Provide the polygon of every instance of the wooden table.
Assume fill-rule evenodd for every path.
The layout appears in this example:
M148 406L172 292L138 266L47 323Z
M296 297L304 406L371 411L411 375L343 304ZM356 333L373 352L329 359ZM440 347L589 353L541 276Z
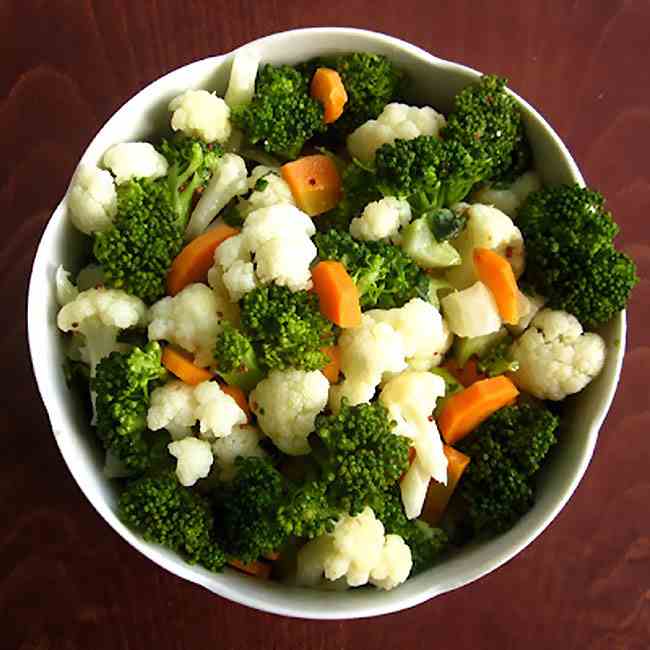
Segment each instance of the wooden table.
M650 647L650 329L646 332L650 291L649 167L650 99L649 2L643 1L504 2L379 0L314 2L117 0L75 1L1 0L0 7L0 213L5 228L0 247L2 383L0 418L0 647L12 650L78 649L83 650L215 648L221 650L259 648L298 649L447 648L641 650ZM628 352L621 384L588 472L569 504L541 538L512 562L476 583L404 613L358 622L306 622L261 614L221 599L162 571L116 536L83 498L60 459L35 387L27 353L24 316L27 279L38 239L81 154L99 127L126 99L156 77L192 60L227 50L269 32L314 25L350 25L391 33L447 58L508 76L512 86L542 111L574 153L589 183L603 191L622 228L621 246L636 259L642 279L630 302Z

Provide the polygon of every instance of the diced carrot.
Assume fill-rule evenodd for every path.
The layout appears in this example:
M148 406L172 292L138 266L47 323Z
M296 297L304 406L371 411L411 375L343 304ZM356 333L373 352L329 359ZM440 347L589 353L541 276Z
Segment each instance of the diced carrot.
M441 367L447 369L459 383L466 387L478 381L485 379L486 375L478 371L478 364L476 358L472 357L467 361L464 367L460 367L454 358L449 358L443 363Z
M169 346L165 346L162 353L162 365L173 374L184 382L191 385L196 385L213 378L213 374L207 369L196 366L188 354L175 349Z
M319 298L320 310L323 315L331 321L342 328L350 328L359 326L361 322L361 311L357 287L341 262L329 260L319 262L312 270L312 278L315 291Z
M324 106L324 121L327 125L337 120L343 112L344 106L348 99L347 93L338 72L332 69L323 67L316 70L311 82L310 95Z
M519 319L519 294L516 280L510 263L503 257L494 251L486 248L475 248L473 252L474 267L481 282L486 285L493 295L502 319L506 323L516 325Z
M489 416L515 399L519 392L511 380L503 375L476 382L464 390L449 397L444 404L442 411L438 419L439 428L446 443L452 445L468 434Z
M429 486L421 517L426 522L434 526L438 524L459 481L465 469L470 462L470 458L461 452L448 445L444 445L443 451L448 461L447 472L447 485L431 479Z
M330 346L320 349L324 354L329 357L330 361L321 371L331 384L335 384L338 380L340 372L340 349L336 346Z
M340 174L331 158L323 153L307 156L285 164L281 168L282 176L289 186L298 208L312 217L324 213L337 205L342 195L342 186Z
M217 247L228 238L237 234L240 231L225 224L221 224L197 237L184 247L174 260L167 275L167 289L169 294L174 296L189 284L204 281L210 268L214 262L214 253Z
M263 554L264 558L270 561L277 561L280 557L280 553L276 551L272 551L274 552L270 552Z
M251 410L249 406L247 398L244 392L240 387L226 384L221 384L220 387L223 392L233 398L239 407L243 410L247 417L249 422L251 421Z
M228 562L229 565L238 570L248 574L254 576L264 579L268 579L271 572L271 565L265 562L258 561L256 560L247 564L235 559L233 559Z

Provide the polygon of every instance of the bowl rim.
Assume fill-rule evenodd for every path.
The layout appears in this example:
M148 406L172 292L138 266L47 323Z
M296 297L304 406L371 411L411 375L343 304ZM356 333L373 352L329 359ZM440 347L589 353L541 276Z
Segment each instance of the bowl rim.
M56 217L65 210L67 191L50 216L41 235L30 273L26 310L28 342L31 362L38 389L60 453L69 471L82 493L102 518L122 539L160 567L181 578L199 585L220 596L260 611L296 618L322 620L356 619L393 613L413 607L434 597L474 582L508 562L536 539L557 516L574 493L586 470L593 455L600 429L609 410L617 388L625 352L627 323L625 309L614 317L620 336L612 379L598 410L588 436L588 446L573 474L569 485L541 521L509 546L507 550L482 565L461 580L444 586L434 585L396 603L361 606L355 611L335 607L319 610L312 608L306 613L299 603L293 607L241 593L237 586L223 582L210 583L179 556L170 559L154 545L149 545L126 529L121 529L110 515L110 507L89 496L72 460L69 447L63 445L54 425L53 408L45 386L45 365L38 363L35 357L35 336L40 325L36 316L36 303L39 299L35 272L46 262L44 244L58 226ZM78 162L83 160L89 148L139 97L179 71L195 65L218 64L241 49L261 44L268 45L289 35L304 35L341 37L358 35L392 47L412 55L424 65L435 65L441 68L469 73L474 76L481 74L478 70L456 62L440 58L417 46L396 37L376 31L344 27L310 27L276 32L248 42L233 50L187 63L160 76L136 92L111 115L88 143ZM561 152L575 181L584 186L584 179L570 152L548 121L522 97L511 91L531 118L537 121Z

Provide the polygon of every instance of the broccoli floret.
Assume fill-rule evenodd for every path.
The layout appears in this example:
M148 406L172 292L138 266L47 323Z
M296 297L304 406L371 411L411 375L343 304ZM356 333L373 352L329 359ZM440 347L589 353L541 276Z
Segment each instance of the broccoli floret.
M518 223L526 243L526 270L523 282L547 298L547 306L553 309L562 309L576 316L583 325L590 327L606 322L625 306L630 292L638 280L633 261L614 247L613 239L619 230L610 212L606 211L602 194L576 185L561 185L540 190L530 195L519 212Z
M333 229L325 233L318 233L314 239L321 260L337 260L343 263L356 285L359 292L361 306L366 309L375 307L385 309L402 306L413 297L421 297L426 300L431 300L430 279L402 249L382 241L356 241L347 231Z
M507 336L489 349L483 354L479 356L477 364L478 371L490 377L494 377L509 372L516 372L519 368L519 363L511 358L510 350L513 340L512 336Z
M217 361L217 371L227 384L238 386L248 392L263 378L264 374L260 368L257 360L257 356L249 338L229 323L225 323L222 330L217 339L214 356Z
M221 571L226 561L226 556L215 539L214 528L214 517L208 499L181 486L172 471L158 476L148 476L140 478L127 484L119 499L119 515L126 525L142 534L146 541L157 543L184 554L190 563L198 563L212 571Z
M105 446L131 470L138 472L146 470L152 463L152 453L155 449L157 436L147 431L146 418L151 387L166 376L166 371L161 363L161 348L157 342L150 342L143 349L136 347L128 352L114 352L99 362L95 376L91 381L92 387L96 394L97 431Z
M342 510L351 514L358 514L374 496L385 491L397 482L408 466L409 440L393 433L393 424L384 406L378 403L350 406L344 403L338 414L318 415L315 426L315 458L321 470L321 480L328 485L328 495L331 503L335 504Z
M507 92L506 79L492 75L484 75L479 82L464 89L456 96L452 113L448 116L447 123L442 132L442 137L448 141L455 141L466 148L472 158L485 164L488 169L486 178L503 177L511 173L515 167L520 168L525 157L525 137L521 113L516 98Z
M322 105L309 95L309 77L297 69L287 65L276 66L262 65L258 72L253 100L248 104L232 110L232 119L245 133L252 144L260 142L266 151L287 159L293 159L297 157L306 142L315 134L325 130Z
M480 536L492 536L506 531L533 506L534 490L533 478L551 447L555 442L559 419L545 407L526 403L520 403L499 410L479 426L473 433L458 444L457 448L470 457L471 461L467 467L451 500L461 501L471 533Z
M212 146L186 138L176 138L161 143L159 150L170 162L167 177L154 180L146 179L130 180L117 188L118 211L114 224L109 230L95 234L93 254L102 267L106 282L109 286L122 289L148 302L153 302L165 294L166 274L173 260L183 246L183 237L195 191L205 185L218 164L222 151L218 145Z

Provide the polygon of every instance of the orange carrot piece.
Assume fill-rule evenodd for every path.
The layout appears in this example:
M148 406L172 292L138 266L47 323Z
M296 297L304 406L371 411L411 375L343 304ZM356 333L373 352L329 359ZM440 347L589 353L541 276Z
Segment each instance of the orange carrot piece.
M449 397L444 404L442 411L438 419L439 428L446 443L451 445L462 439L489 416L515 399L519 392L511 380L503 375L478 381L462 391Z
M312 278L315 291L319 298L320 310L323 315L337 325L343 328L350 328L359 326L361 322L361 311L357 287L341 262L335 261L320 261L312 270Z
M281 168L281 175L289 186L298 207L304 212L312 217L328 211L337 205L342 195L342 187L341 178L335 164L329 156L322 154L318 154L303 157L285 164Z
M173 374L184 382L190 385L196 385L213 378L213 374L207 369L196 366L189 355L173 348L169 346L165 346L162 353L162 365Z
M214 253L217 247L228 238L237 234L240 231L225 224L221 224L197 237L184 247L174 260L167 275L167 289L169 294L174 296L189 284L205 280L209 269L214 264Z
M263 554L264 558L270 561L277 561L280 557L280 553L276 551L272 551L274 552L270 552Z
M473 252L474 267L479 278L493 294L500 314L504 322L515 325L519 319L519 296L517 284L511 265L506 259L494 251L486 248L475 248Z
M320 102L324 108L324 121L327 125L337 120L343 112L344 106L348 99L347 93L338 72L332 69L323 67L317 69L311 81L310 92L311 97Z
M232 559L227 563L232 567L247 574L264 579L268 579L271 572L271 565L267 563L256 560L246 564L236 559Z
M233 398L239 407L243 410L247 417L249 422L251 421L251 410L249 406L247 398L244 392L240 387L226 384L221 384L220 387L223 392Z
M329 346L321 349L322 352L329 357L330 361L321 371L332 385L337 383L339 377L341 365L340 360L340 349L336 346Z
M440 483L431 479L429 486L421 517L425 521L433 526L437 525L441 518L456 487L465 469L470 462L470 458L461 452L446 444L443 448L444 453L448 460L447 473L447 484Z
M451 358L447 359L442 365L441 367L449 371L459 383L463 385L463 387L467 387L476 382L485 379L486 375L478 371L478 364L475 358L471 357L467 362L464 367L460 367L455 359Z

